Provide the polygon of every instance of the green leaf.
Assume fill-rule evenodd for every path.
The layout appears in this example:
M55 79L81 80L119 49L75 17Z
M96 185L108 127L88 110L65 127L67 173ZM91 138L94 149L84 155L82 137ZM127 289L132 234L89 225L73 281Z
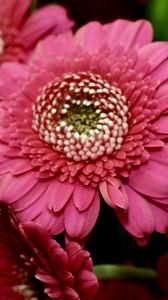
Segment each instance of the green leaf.
M156 279L157 275L157 273L154 269L146 268L142 268L129 266L117 265L107 264L103 264L105 265L95 265L93 270L98 279L111 279L126 280L130 279L145 280L151 280Z
M167 31L168 25L168 14L167 16L168 8L168 1L166 0L149 0L151 1L147 1L146 8L146 12L145 14L146 18L150 20L154 28L154 36L155 40L168 40L168 29Z

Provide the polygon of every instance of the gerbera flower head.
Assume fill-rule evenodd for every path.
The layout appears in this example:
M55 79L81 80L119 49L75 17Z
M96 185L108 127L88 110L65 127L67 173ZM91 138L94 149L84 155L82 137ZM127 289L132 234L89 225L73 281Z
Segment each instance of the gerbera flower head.
M167 157L168 147L166 142L167 134L167 51L168 47L167 43L151 43L152 35L151 25L146 21L141 20L134 22L122 20L118 20L110 24L102 25L97 22L91 22L77 31L73 37L71 31L55 37L50 36L39 44L31 60L30 68L16 64L6 64L1 67L1 84L0 91L2 100L1 105L1 163L0 167L1 175L1 199L11 205L20 219L24 221L29 220L45 224L52 233L57 234L65 230L68 236L74 238L85 238L94 225L98 216L101 195L110 207L114 208L120 220L126 229L137 239L142 243L147 240L152 231L164 232L167 225L168 183L166 177L168 171L167 164Z
M13 214L10 214L5 206L1 204L0 227L0 232L1 236L0 245L0 252L4 259L0 259L0 285L3 297L5 294L9 297L6 299L27 300L42 299L46 300L49 299L86 300L93 296L96 292L98 285L96 277L92 272L93 265L88 251L81 249L80 245L75 242L71 242L65 246L65 250L54 240L52 238L46 229L41 226L30 222L24 224L18 223ZM38 286L38 281L32 276L34 276L44 284L44 290L47 295L46 297L42 290L42 284Z
M28 10L31 5L32 0L12 0L4 2L5 1L1 0L0 3L0 63L13 60L22 62L26 60L29 53L34 47L38 40L50 33L57 34L71 28L74 23L68 18L66 10L62 7L58 5L48 5L36 11L32 15L28 16Z

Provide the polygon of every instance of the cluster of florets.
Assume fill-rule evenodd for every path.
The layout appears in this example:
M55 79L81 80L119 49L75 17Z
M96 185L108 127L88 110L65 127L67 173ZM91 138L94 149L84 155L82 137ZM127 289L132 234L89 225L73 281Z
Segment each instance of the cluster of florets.
M33 106L33 129L39 133L40 138L47 143L52 145L53 149L66 155L70 159L77 161L85 160L83 161L94 160L101 156L111 154L116 150L120 149L124 137L128 131L128 105L126 97L122 93L120 89L110 85L106 80L102 79L100 75L89 72L79 72L75 74L67 74L61 79L57 79L49 83L43 90L40 96L37 97L36 102Z

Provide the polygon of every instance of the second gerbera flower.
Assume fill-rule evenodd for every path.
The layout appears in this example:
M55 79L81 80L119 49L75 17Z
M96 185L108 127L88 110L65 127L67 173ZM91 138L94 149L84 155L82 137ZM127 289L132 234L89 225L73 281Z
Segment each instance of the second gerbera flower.
M2 180L0 189L2 200L10 204L17 213L21 220L33 220L44 224L55 234L65 230L70 237L77 238L83 238L90 232L98 216L100 201L100 193L108 204L115 209L120 220L127 230L140 241L145 241L153 230L164 232L167 225L168 185L166 178L168 173L167 162L167 155L168 149L165 140L168 136L166 111L168 106L167 96L165 94L167 87L167 43L150 43L152 37L151 28L148 22L144 21L131 22L121 20L103 26L95 22L89 24L79 30L73 38L72 33L65 33L57 37L49 37L39 44L33 58L30 70L17 64L3 65L0 75L2 79L0 91L2 100L1 109L2 126L1 131L1 163L0 168Z

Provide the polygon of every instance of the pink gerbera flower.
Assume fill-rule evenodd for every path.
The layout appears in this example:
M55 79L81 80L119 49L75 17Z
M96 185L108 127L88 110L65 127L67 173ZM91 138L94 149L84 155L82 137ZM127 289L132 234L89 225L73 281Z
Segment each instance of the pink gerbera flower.
M92 272L92 267L93 267L89 252L81 249L80 245L74 242L70 242L63 250L59 244L54 240L52 238L45 228L39 225L31 223L23 224L17 223L13 216L10 216L6 208L2 205L0 205L1 212L0 217L0 295L4 296L7 295L5 299L22 300L40 299L47 300L49 299L86 300L95 295L98 285L96 277ZM44 290L48 297L46 297L42 290L42 285L38 285L38 281L39 279L44 285L45 289ZM34 275L38 280L35 280Z
M73 22L68 18L66 10L62 7L58 5L49 5L42 8L38 10L28 17L27 14L28 10L30 7L32 0L12 0L8 1L0 0L0 63L7 61L15 60L20 61L24 61L29 53L33 48L38 40L43 37L50 33L57 34L71 28L73 26Z
M0 188L1 199L11 205L22 221L32 220L43 224L49 228L53 234L57 234L65 230L69 237L78 238L84 238L91 230L95 223L98 216L101 195L110 207L114 208L121 223L135 238L142 242L155 230L163 233L167 227L168 221L167 215L168 209L168 146L166 140L168 136L168 121L167 116L168 102L167 98L168 60L168 44L159 42L151 43L152 31L149 22L141 20L134 22L123 20L118 20L110 24L102 25L96 22L92 22L83 27L73 36L71 32L54 37L50 36L40 43L32 59L30 68L14 64L4 64L0 71L1 84L0 91L2 100L1 105L1 121L0 138L1 162L0 166L1 182Z

